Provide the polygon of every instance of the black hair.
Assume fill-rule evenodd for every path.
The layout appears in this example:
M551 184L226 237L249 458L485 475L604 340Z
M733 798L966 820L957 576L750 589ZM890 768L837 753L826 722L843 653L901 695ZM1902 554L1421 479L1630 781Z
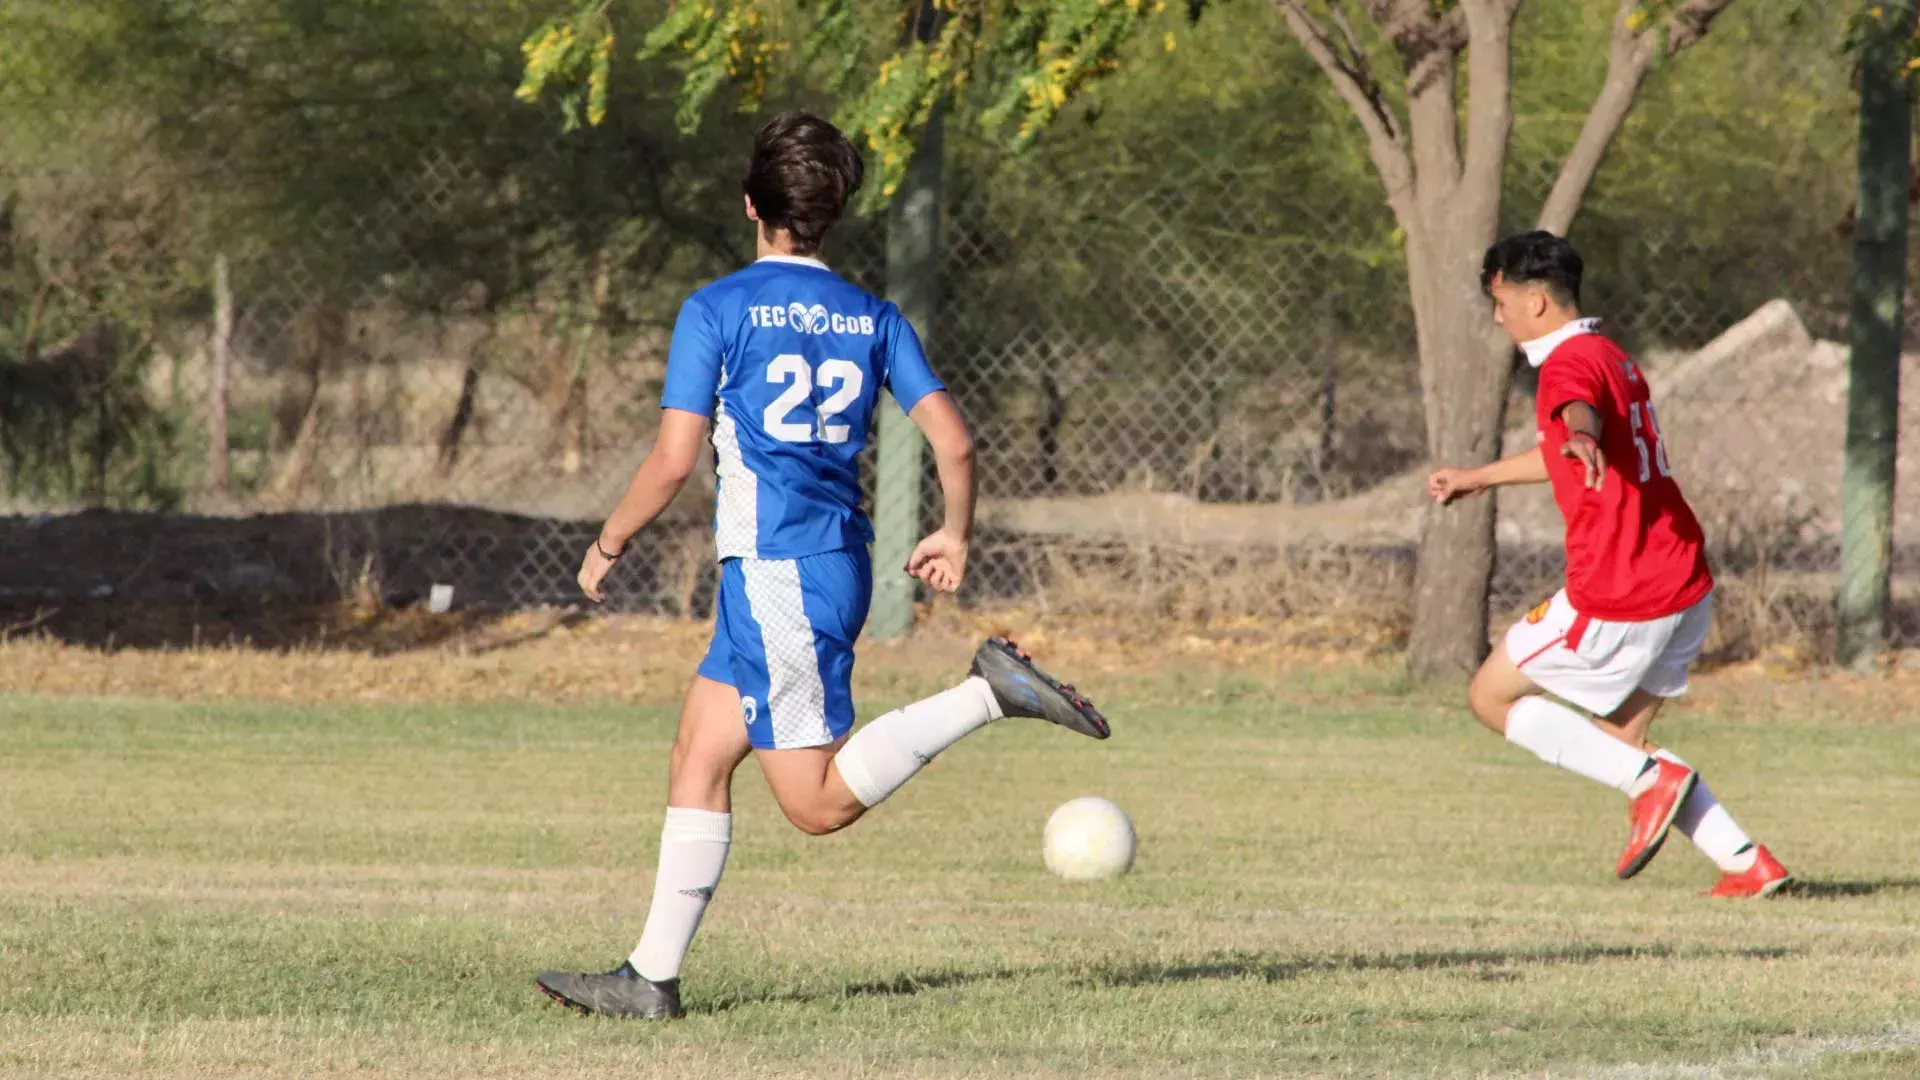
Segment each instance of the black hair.
M1481 280L1483 290L1489 292L1496 276L1510 284L1540 283L1559 303L1575 307L1579 304L1583 267L1583 259L1567 240L1544 230L1537 230L1506 237L1487 249L1483 261Z
M828 230L839 221L851 196L860 188L864 175L864 160L842 132L826 120L802 112L787 112L773 118L756 131L753 156L742 186L764 225L789 231L794 249L803 255L817 252Z

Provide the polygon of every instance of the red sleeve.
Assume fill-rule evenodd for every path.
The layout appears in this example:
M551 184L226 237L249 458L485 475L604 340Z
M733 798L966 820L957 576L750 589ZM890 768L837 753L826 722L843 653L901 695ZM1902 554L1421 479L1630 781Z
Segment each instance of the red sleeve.
M1557 419L1562 409L1575 401L1584 402L1603 415L1607 414L1610 393L1604 371L1605 358L1576 339L1561 346L1542 367L1537 394L1537 402L1540 415L1549 419Z

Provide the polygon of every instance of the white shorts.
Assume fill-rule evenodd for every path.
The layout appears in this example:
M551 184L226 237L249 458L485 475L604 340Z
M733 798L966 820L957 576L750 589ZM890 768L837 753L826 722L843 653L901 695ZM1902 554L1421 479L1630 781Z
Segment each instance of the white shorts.
M1688 668L1701 652L1710 629L1713 600L1711 593L1680 613L1644 622L1615 622L1587 616L1574 609L1563 588L1509 629L1504 644L1511 661L1539 687L1597 715L1611 714L1637 689L1665 699L1684 695L1688 685Z

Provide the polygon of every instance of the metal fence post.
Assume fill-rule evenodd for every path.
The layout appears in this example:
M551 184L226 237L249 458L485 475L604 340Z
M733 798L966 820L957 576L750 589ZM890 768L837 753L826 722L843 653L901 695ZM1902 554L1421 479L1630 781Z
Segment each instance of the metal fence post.
M1897 458L1901 335L1908 234L1908 194L1912 104L1901 66L1901 43L1914 31L1915 0L1881 4L1879 25L1871 27L1860 61L1859 213L1854 242L1851 298L1849 383L1842 500L1842 568L1837 593L1837 661L1852 670L1871 670L1888 639L1895 463Z
M911 632L916 583L901 572L920 537L924 438L889 396L880 409L875 504L875 587L870 632L877 639L897 638ZM942 253L940 239L943 107L936 106L888 213L885 291L915 328L931 358L937 354L931 328L937 305Z

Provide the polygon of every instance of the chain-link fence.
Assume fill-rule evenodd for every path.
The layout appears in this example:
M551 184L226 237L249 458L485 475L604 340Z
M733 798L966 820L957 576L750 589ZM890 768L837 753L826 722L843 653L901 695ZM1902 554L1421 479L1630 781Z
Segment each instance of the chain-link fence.
M218 144L167 126L246 103L211 97L156 120L113 100L78 100L43 131L11 130L0 185L6 196L4 469L17 510L142 507L165 515L20 516L5 523L0 592L29 601L100 592L167 600L262 594L319 599L357 592L404 604L451 584L456 604L493 608L572 603L578 558L652 439L671 316L684 293L752 256L732 185L749 119L718 122L698 141L644 126L558 137L543 114L502 112L484 78L451 137L371 114L314 137L338 158L269 183L206 172ZM1369 176L1276 135L1262 113L1212 110L1203 119L1105 116L1017 157L964 132L948 140L939 307L922 334L976 433L983 505L971 600L1128 618L1321 617L1347 610L1393 631L1403 624L1426 454L1417 352L1395 226ZM1741 648L1823 636L1837 560L1850 188L1846 155L1810 153L1760 169L1724 160L1719 116L1654 100L1634 123L1575 228L1589 265L1588 301L1649 369L1676 472L1706 521L1723 581L1722 631ZM614 607L697 616L710 604L709 477L694 485L615 576ZM1560 573L1560 521L1544 491L1503 498L1498 603L1528 604ZM828 259L852 280L885 291L884 221L861 217L830 240ZM1520 133L1507 201L1517 228L1551 182L1552 141ZM229 490L209 490L211 386L226 363ZM1749 84L1742 108L1803 109L1798 73ZM1517 370L1509 439L1531 439L1527 372ZM75 138L130 127L110 170ZM1916 534L1902 524L1898 593L1910 595ZM1725 188L1668 198L1647 173ZM245 141L218 160L275 163ZM922 481L929 524L939 505L929 463ZM1896 519L1917 520L1911 492Z

